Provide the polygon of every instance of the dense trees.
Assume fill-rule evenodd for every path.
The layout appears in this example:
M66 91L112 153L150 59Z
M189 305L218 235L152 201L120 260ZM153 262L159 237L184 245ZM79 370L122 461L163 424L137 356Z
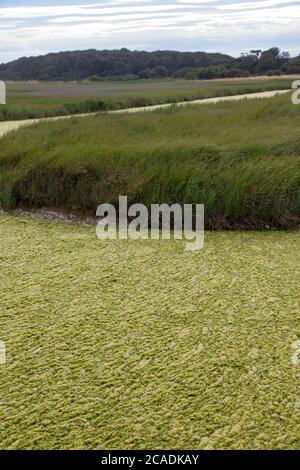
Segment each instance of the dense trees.
M262 74L274 75L284 73L300 73L300 56L291 60L289 53L280 51L276 46L266 51L258 50L252 50L248 53L243 53L238 59L219 53L191 52L163 51L148 52L144 51L131 51L127 49L99 51L95 49L80 51L53 53L42 56L22 58L7 64L0 64L0 79L5 80L80 80L89 78L93 80L112 79L139 79L177 77L192 79L203 79L233 77L239 77Z

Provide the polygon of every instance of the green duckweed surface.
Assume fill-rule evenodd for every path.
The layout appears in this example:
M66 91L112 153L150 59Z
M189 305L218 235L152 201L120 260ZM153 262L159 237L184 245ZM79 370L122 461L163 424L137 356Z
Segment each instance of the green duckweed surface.
M0 340L6 343L7 363L0 366L0 449L296 449L300 447L299 413L300 407L300 366L292 365L293 343L300 337L299 292L300 232L207 232L205 248L197 253L185 252L182 241L98 241L93 228L0 215L0 235L2 243L0 280L1 300Z

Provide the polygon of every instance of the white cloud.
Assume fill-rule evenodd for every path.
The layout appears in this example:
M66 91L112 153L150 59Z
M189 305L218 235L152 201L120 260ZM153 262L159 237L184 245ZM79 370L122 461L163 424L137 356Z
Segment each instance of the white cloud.
M212 50L234 54L252 48L278 45L298 53L298 33L300 25L300 1L292 0L281 0L241 1L235 4L233 0L107 0L83 2L75 5L66 4L53 6L51 0L45 1L45 5L25 8L16 6L0 7L0 62L1 56L8 60L24 55L32 55L54 51L78 48L83 49L88 47L103 48L130 47L136 49L149 49Z
M129 10L133 13L135 9L146 14L157 11L183 10L187 8L186 5L182 5L175 2L172 4L162 4L144 5L145 2L143 3L135 1L134 5L128 5L128 0L124 0L124 4L119 4L120 0L117 2L110 2L111 5L117 4L111 7L107 6L107 3L103 4L70 5L62 6L23 7L7 8L0 9L0 18L16 18L27 19L58 16L73 15L83 15L88 14L92 15L109 14L117 14L123 11ZM196 8L199 6L194 4L189 7L191 8Z
M246 10L251 9L256 10L271 7L280 7L292 4L294 3L296 5L293 7L299 9L299 0L260 0L262 1L246 2L234 3L221 5L217 6L218 9L227 10Z

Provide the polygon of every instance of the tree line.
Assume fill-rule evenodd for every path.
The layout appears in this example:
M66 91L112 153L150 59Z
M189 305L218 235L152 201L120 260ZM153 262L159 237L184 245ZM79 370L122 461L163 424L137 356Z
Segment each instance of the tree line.
M24 57L0 66L0 80L83 80L88 79L96 81L101 80L117 80L163 78L170 77L174 78L199 79L245 77L253 75L275 75L300 73L300 56L291 59L289 52L281 51L277 46L264 51L256 49L246 53L242 53L237 59L221 53L158 51L151 52L141 51L131 51L125 48L118 50L99 50L93 49L81 51L70 51L50 54L34 57Z

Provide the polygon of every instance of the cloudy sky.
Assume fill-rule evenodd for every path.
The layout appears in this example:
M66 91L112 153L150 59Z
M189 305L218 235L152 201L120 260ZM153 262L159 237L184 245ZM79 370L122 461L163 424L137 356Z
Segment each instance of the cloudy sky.
M267 48L276 45L285 50L289 50L295 55L300 53L300 1L292 0L113 0L0 0L0 63L15 59L21 56L36 55L63 50L68 50L92 48L106 49L125 47L132 49L154 50L159 49L194 50L217 51L237 55L252 48Z

